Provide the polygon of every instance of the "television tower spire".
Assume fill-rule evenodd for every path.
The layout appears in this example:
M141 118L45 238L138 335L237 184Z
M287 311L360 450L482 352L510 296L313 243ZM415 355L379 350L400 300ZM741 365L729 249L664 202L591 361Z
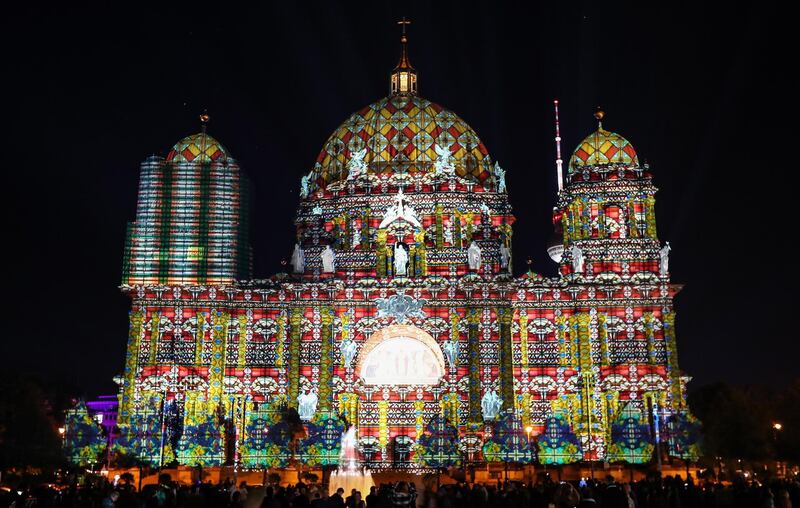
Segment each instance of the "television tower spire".
M560 132L559 115L558 106L559 102L556 98L554 101L555 121L555 128L556 136L555 136L557 155L556 163L557 169L557 177L558 189L560 192L563 188L563 168L562 170L563 161L561 155L561 141Z

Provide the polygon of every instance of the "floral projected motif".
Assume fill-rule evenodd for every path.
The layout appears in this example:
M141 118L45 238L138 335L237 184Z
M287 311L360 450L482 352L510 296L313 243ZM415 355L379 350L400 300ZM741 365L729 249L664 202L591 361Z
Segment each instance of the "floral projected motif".
M580 461L583 457L579 440L570 427L566 419L560 416L550 416L545 420L544 431L538 438L537 445L539 462L543 464L567 464Z
M87 465L99 462L106 447L107 441L103 434L101 426L91 418L83 401L79 401L75 407L67 411L64 427L64 453L68 461L75 465Z
M380 298L375 301L378 309L378 317L393 317L400 324L405 323L408 318L425 318L427 314L422 310L427 302L423 299L416 299L407 295L393 295L392 297L386 298Z
M641 411L631 403L627 403L622 409L611 427L611 444L608 449L607 460L611 462L621 461L633 464L647 463L652 457L654 446L652 442L649 425L643 417Z

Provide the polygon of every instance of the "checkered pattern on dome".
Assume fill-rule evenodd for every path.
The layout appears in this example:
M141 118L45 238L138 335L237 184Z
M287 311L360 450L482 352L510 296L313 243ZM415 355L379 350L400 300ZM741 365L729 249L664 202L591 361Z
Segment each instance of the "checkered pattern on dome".
M627 164L638 166L639 162L637 154L631 143L619 134L604 130L602 127L585 138L572 154L569 165L570 174L578 167L613 164Z
M188 136L176 143L168 154L166 160L169 162L181 163L179 162L211 162L228 159L229 155L224 146L208 134L202 132Z
M432 162L437 159L435 145L450 147L457 174L462 177L482 183L493 175L493 167L483 161L489 156L486 148L471 127L453 112L418 96L390 96L365 107L350 116L328 139L316 159L313 181L320 187L345 179L348 174L347 163L351 158L351 153L367 147L365 159L371 173L381 173L392 170L390 162L407 162L406 170L411 173L430 170ZM467 165L467 154L472 155L473 160Z

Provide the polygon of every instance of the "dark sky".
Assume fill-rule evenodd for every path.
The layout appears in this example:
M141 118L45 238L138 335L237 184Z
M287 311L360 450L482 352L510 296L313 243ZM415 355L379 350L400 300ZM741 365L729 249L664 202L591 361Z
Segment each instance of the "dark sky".
M618 2L483 3L287 2L250 11L227 11L225 1L208 10L186 1L171 9L81 10L74 5L5 13L2 28L5 135L4 139L6 296L12 307L4 313L0 350L4 365L79 386L89 395L114 389L110 378L123 368L129 302L118 292L126 222L134 217L139 162L152 153L164 155L176 140L199 129L197 114L207 107L212 117L209 132L225 144L253 180L256 194L252 218L256 277L265 277L281 269L278 262L289 254L299 178L308 171L327 136L352 112L388 93L388 76L398 57L398 17L411 17L410 57L420 74L420 95L455 111L475 129L494 157L508 170L508 188L517 219L514 241L516 267L530 254L536 270L552 276L556 269L545 253L555 189L552 99L560 98L565 157L595 126L591 113L599 103L608 112L603 126L626 136L652 168L658 188L659 237L672 243L671 269L674 282L687 284L677 299L680 364L699 385L715 381L780 385L797 376L796 251L787 244L798 230L790 184L780 176L795 170L796 139L780 124L789 120L790 35L764 2L717 7L656 1L632 7Z

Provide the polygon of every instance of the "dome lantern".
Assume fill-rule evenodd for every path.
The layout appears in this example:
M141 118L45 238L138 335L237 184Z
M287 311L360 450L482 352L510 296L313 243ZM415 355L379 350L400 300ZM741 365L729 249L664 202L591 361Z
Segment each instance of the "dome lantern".
M401 40L401 54L399 63L392 72L391 77L391 95L417 95L417 72L411 65L408 56L407 46L408 40L406 33L406 28L411 22L404 18L396 23L402 27Z

